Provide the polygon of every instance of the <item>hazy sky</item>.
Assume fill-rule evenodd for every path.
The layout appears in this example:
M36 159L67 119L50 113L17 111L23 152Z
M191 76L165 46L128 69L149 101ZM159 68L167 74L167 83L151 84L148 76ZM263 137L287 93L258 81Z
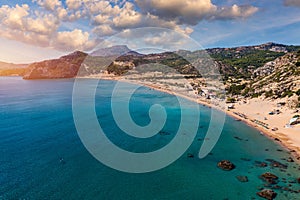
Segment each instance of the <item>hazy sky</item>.
M287 44L300 44L300 0L184 0L132 0L128 1L120 0L28 0L21 1L16 0L0 0L0 61L23 63L37 61L49 58L54 58L75 50L91 51L102 41L121 32L131 33L135 28L154 27L166 28L189 36L206 48L215 47L227 47L265 43L270 41ZM152 38L147 37L144 42L153 44L176 43L179 38L172 38L172 34L165 34L161 33Z

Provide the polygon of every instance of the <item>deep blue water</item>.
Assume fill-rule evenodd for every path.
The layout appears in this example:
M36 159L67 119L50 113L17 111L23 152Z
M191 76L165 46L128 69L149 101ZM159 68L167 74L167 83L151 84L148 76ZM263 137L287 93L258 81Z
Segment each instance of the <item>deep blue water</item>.
M265 172L271 172L280 177L279 185L288 187L289 181L295 181L300 175L297 163L287 163L284 159L290 156L288 152L250 127L228 116L220 139L210 155L203 159L196 158L208 127L211 112L210 108L200 106L201 114L197 136L189 149L175 162L169 166L158 171L142 174L133 174L121 172L110 168L100 163L86 150L78 136L75 126L72 113L72 93L74 80L43 80L27 81L14 77L0 77L0 199L135 199L217 199L260 199L256 194L260 188L265 187L263 181L258 176ZM141 87L133 96L130 103L130 110L134 121L138 124L144 126L150 122L148 111L152 104L159 103L165 106L169 118L163 129L163 134L158 134L148 139L139 139L130 137L122 132L115 123L111 113L110 98L115 82L109 81L101 81L96 96L96 111L99 122L112 142L124 149L135 152L146 152L159 149L169 143L174 137L180 121L180 111L177 100L173 96ZM265 168L256 167L255 161L264 161L269 158L288 164L288 168L285 172L269 166ZM227 158L236 165L236 169L228 172L218 169L216 163ZM298 194L275 189L278 194L277 199L300 199ZM242 183L235 178L239 175L247 176L250 182ZM300 185L293 184L289 187L294 190L300 190ZM195 158L188 158L187 153L195 154ZM90 80L82 80L88 85Z

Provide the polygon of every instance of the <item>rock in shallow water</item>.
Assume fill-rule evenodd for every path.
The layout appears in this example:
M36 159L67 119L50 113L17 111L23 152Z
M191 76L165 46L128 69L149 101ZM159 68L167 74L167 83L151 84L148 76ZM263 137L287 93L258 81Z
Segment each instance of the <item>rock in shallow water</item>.
M275 175L269 172L262 174L260 177L262 180L270 184L277 184L278 182L278 177Z
M241 182L248 182L249 181L247 176L236 176L237 179Z
M188 153L187 156L189 158L194 158L194 155L190 153Z
M255 166L258 167L264 168L268 166L268 164L264 162L256 161L255 162Z
M266 161L270 162L270 166L275 168L286 169L289 167L285 164L284 164L272 159L266 159Z
M234 169L235 167L235 165L228 160L223 160L218 163L218 167L226 171L230 171Z
M277 195L277 193L272 190L266 189L264 189L259 192L257 192L257 195L261 197L266 199L271 200L275 199Z

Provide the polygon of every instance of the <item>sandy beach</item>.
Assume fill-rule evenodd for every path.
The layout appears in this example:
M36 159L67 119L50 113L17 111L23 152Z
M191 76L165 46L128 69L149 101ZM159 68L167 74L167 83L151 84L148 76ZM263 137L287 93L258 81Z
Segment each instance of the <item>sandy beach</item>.
M260 131L266 135L290 150L297 160L299 160L300 152L300 125L291 126L287 126L287 125L292 117L298 114L295 109L290 109L285 106L281 106L278 104L285 101L281 100L276 100L272 101L259 98L255 99L252 99L245 102L239 102L235 104L235 109L228 111L226 113L238 118ZM277 109L279 112L278 114L270 115L269 113ZM238 116L243 113L248 119ZM264 122L263 126L260 122Z
M234 103L234 109L228 109L224 101L220 101L215 99L207 99L198 95L195 95L194 91L181 89L174 84L170 84L176 82L177 85L180 80L173 80L168 79L168 83L158 83L140 78L141 79L133 79L106 74L98 74L79 78L89 78L110 80L121 81L138 84L163 92L179 96L200 104L220 110L233 117L260 131L263 134L281 145L290 151L294 157L296 161L300 162L300 124L293 126L286 126L293 117L298 114L296 109L291 109L285 106L281 106L278 104L284 102L284 100L276 100L272 101L259 98L241 100ZM280 111L272 115L268 114L273 111ZM187 80L182 80L182 84L187 83Z

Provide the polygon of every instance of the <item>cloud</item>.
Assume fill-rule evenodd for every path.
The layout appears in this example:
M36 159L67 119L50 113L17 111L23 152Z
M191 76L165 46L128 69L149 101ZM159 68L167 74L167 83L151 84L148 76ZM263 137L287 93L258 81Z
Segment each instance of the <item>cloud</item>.
M108 36L113 35L116 31L111 28L111 26L107 25L100 25L98 26L93 29L93 33L94 33L100 37Z
M136 25L140 24L142 20L142 14L136 11L135 12L134 6L132 3L126 2L118 16L113 19L113 23L116 27L123 28L127 28L136 27Z
M59 25L59 21L53 15L49 14L35 19L31 18L24 20L26 25L25 25L24 29L28 32L32 32L43 35L49 35L56 31L57 30Z
M70 51L75 50L73 49L80 50L90 50L96 46L96 42L88 40L90 36L88 32L83 32L82 30L76 29L72 31L67 31L59 32L55 35L57 39L53 41L53 46L61 50Z
M5 5L0 8L0 19L4 25L13 29L22 29L24 25L24 23L23 18L29 15L29 6L26 4L24 4L20 6L18 5L15 6L17 7L11 8L10 7Z
M182 35L179 34L175 32L165 31L164 31L157 34L146 36L144 39L145 44L148 46L148 45L158 47L156 46L161 46L162 49L179 49L183 46L185 41L183 40Z
M33 0L33 2L37 2L37 4L45 8L45 9L53 11L56 7L61 6L61 1L57 0Z
M258 8L248 5L236 5L220 7L212 3L211 0L171 0L167 1L163 0L137 0L133 1L117 0L67 0L63 2L62 0L32 0L32 2L38 6L24 4L12 6L4 5L0 7L0 36L11 39L34 45L46 47L47 46L54 49L65 50L77 49L82 50L89 50L95 45L96 37L103 39L108 36L131 28L150 27L159 27L166 28L189 35L194 31L193 27L203 20L233 20L250 17L259 10Z
M73 10L78 10L82 5L83 1L81 0L66 0L66 4L68 9Z
M31 12L30 7L26 4L20 5L22 6L17 5L14 7L10 7L6 5L0 7L0 36L9 39L18 41L37 46L44 47L49 47L55 49L62 50L66 51L67 49L71 51L76 49L81 50L90 50L94 45L95 40L92 40L88 32L83 32L82 30L76 29L69 31L64 31L62 32L58 31L61 23L58 17L51 13L35 12Z
M119 14L120 12L120 6L117 4L116 4L113 6L112 6L110 1L102 0L84 0L84 6L88 11L91 15L100 14L100 13L103 15L115 16ZM124 4L122 3L121 5L123 6Z
M199 21L204 19L212 13L216 12L217 8L216 6L212 4L210 0L188 0L184 1L180 0L171 0L167 1L161 0L135 0L144 13L150 13L164 19L175 19L181 23L185 23L195 25Z
M110 16L108 15L99 14L97 15L93 18L93 22L96 24L106 24L110 22Z
M175 20L180 24L185 24L194 25L198 24L202 20L211 20L216 19L220 20L225 19L236 19L249 17L259 10L258 8L251 6L240 6L236 5L225 7L219 7L215 5L209 0L188 0L184 1L180 0L171 0L167 1L161 0L135 0L141 9L145 13L150 13L163 19L170 20L168 19Z
M216 15L211 18L222 19L231 19L242 18L246 18L251 16L258 11L258 8L256 7L246 5L244 6L239 6L235 4L231 7L223 7L218 10Z
M61 7L60 6L57 10L57 14L58 18L62 20L66 20L68 15L68 13L66 9Z
M194 40L186 35L176 31L170 29L154 27L145 27L147 28L127 29L112 36L100 43L99 47L107 46L111 46L119 44L126 44L131 49L144 53L157 52L172 51L180 49L189 49L194 50L202 48Z
M300 1L298 0L284 0L284 5L287 6L291 6L300 7Z

